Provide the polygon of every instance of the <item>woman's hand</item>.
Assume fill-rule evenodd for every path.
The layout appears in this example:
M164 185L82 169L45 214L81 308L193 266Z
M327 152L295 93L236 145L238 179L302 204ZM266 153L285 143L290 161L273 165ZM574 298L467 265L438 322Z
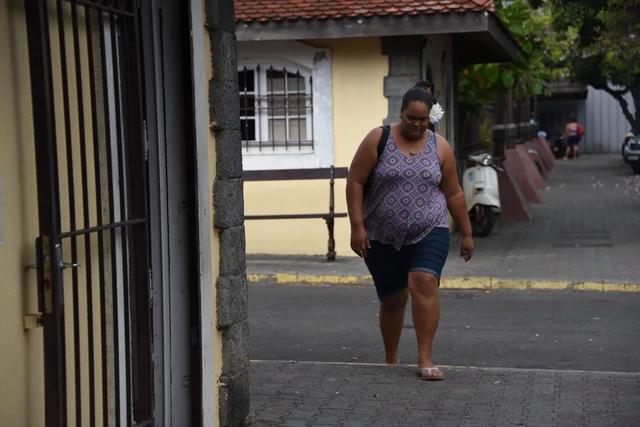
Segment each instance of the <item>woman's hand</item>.
M366 231L363 225L356 227L352 227L351 232L351 248L358 256L362 257L366 257L367 253L367 249L371 247L369 239Z
M474 245L473 240L471 236L467 236L462 239L461 243L460 252L460 256L467 262L472 258L473 254L473 249Z

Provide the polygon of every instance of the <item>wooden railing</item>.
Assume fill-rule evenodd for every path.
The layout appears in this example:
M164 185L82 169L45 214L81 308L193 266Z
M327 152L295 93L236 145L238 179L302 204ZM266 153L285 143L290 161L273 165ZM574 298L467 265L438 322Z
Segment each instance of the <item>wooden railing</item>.
M277 214L245 215L245 220L265 220L288 219L303 219L316 218L323 219L326 223L328 229L327 258L330 262L336 259L334 231L335 218L347 217L347 213L335 213L335 195L334 188L336 179L346 178L348 170L346 167L337 168L332 166L328 168L304 169L244 171L244 181L274 181L297 180L312 180L325 179L329 180L329 203L328 212L324 213L290 214Z

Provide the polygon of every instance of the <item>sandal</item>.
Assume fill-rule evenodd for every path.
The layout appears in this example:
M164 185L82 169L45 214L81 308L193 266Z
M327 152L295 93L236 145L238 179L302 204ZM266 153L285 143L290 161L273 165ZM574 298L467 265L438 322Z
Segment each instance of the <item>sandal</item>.
M441 370L437 367L422 367L418 369L418 374L423 380L432 381L436 381L443 380L444 376Z

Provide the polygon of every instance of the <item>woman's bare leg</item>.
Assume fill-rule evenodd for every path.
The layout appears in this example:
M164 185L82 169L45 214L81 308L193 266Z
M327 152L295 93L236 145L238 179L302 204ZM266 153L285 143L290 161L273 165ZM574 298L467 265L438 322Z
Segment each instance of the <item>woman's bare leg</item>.
M409 289L412 299L412 316L416 334L418 350L418 367L433 367L432 354L433 342L439 321L438 280L432 274L421 272L411 272L409 275Z
M408 298L408 291L406 288L391 295L380 302L379 320L380 328L383 338L385 350L385 363L390 364L395 364L399 362L398 353L399 342L403 326L405 309Z

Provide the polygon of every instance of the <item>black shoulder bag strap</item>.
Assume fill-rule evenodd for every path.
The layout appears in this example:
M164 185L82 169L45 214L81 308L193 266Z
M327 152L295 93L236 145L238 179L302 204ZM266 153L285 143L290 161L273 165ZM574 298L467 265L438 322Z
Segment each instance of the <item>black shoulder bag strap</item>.
M380 157L384 151L387 143L390 132L390 125L385 125L381 126L382 132L377 148L377 155L376 166L379 161ZM366 181L364 188L364 195L366 198L370 185L370 177Z
M385 125L381 127L383 130L377 147L378 161L382 154L387 143L390 131L390 127L389 125Z

